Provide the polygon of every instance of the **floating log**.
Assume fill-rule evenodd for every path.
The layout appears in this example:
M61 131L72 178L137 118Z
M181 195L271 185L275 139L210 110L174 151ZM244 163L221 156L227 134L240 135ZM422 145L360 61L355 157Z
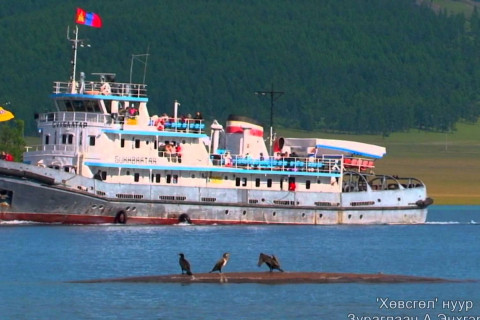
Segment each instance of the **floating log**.
M319 283L431 283L454 282L465 282L465 280L455 280L440 278L418 276L400 275L392 275L379 273L375 274L339 273L316 272L232 272L228 273L199 273L191 276L184 274L165 275L153 276L145 276L118 278L100 279L72 281L69 283L111 283L115 282L132 283L179 283L184 284L207 283L247 283L270 284L296 284Z

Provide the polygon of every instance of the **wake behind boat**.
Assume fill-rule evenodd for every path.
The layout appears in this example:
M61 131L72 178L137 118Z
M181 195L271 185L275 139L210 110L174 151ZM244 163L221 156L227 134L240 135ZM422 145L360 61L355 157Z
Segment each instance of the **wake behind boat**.
M418 179L374 174L375 161L383 157L387 151L383 147L351 141L320 139L277 138L270 151L265 144L263 127L256 120L232 114L224 127L215 120L208 128L200 113L193 117L178 117L178 102L174 103L172 114L151 115L147 107L147 89L145 84L116 82L114 73L93 73L96 78L87 80L84 72L76 80L74 60L73 76L66 82L54 82L52 95L55 111L35 115L42 143L23 154L23 163L0 161L0 219L72 224L126 223L131 224L301 224L410 224L426 222L427 207L434 201L427 197L426 185ZM78 42L78 26L75 39L71 39L75 60Z

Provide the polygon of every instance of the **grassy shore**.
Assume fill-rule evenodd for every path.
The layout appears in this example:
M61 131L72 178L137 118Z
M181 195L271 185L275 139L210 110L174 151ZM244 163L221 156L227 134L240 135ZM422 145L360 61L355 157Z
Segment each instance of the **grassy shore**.
M384 146L388 149L385 158L377 160L375 172L417 178L426 183L429 196L435 199L435 204L480 205L480 138L480 124L462 124L457 124L457 131L450 133L436 133L413 130L409 132L392 134L388 137L369 135L358 135L316 134L315 137L334 139L351 140ZM284 136L314 136L310 133L290 131Z

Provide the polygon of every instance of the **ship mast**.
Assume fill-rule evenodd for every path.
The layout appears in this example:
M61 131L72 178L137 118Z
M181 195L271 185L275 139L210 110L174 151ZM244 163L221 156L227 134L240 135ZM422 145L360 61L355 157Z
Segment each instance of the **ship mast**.
M131 60L130 75L130 84L132 84L132 78L134 61L136 60L144 64L143 76L143 80L142 84L145 84L145 80L147 64L149 53L149 46L147 49L147 53L143 54L132 54Z
M76 24L74 32L73 30L73 32L75 37L74 38L70 38L70 34L69 27L67 27L67 39L72 43L73 57L71 61L72 66L71 87L71 93L76 93L76 66L77 56L78 44L80 44L83 48L83 46L85 39L78 39L78 27ZM90 45L87 44L88 48Z
M270 91L255 91L255 94L265 96L270 95L270 128L269 147L270 156L273 156L273 150L272 146L273 142L273 119L274 101L284 94L284 92L282 91L274 91L273 82Z

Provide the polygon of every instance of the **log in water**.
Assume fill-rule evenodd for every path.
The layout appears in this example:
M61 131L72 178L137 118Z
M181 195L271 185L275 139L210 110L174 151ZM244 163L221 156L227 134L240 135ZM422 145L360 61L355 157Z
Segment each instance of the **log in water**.
M337 273L315 272L234 272L230 273L199 273L192 276L179 274L167 275L131 277L70 281L76 283L109 283L113 282L134 283L180 283L184 284L207 283L248 283L271 284L334 283L430 283L453 282L463 282L466 280L455 280L440 278L418 276L400 275L392 275L379 273L375 274Z

